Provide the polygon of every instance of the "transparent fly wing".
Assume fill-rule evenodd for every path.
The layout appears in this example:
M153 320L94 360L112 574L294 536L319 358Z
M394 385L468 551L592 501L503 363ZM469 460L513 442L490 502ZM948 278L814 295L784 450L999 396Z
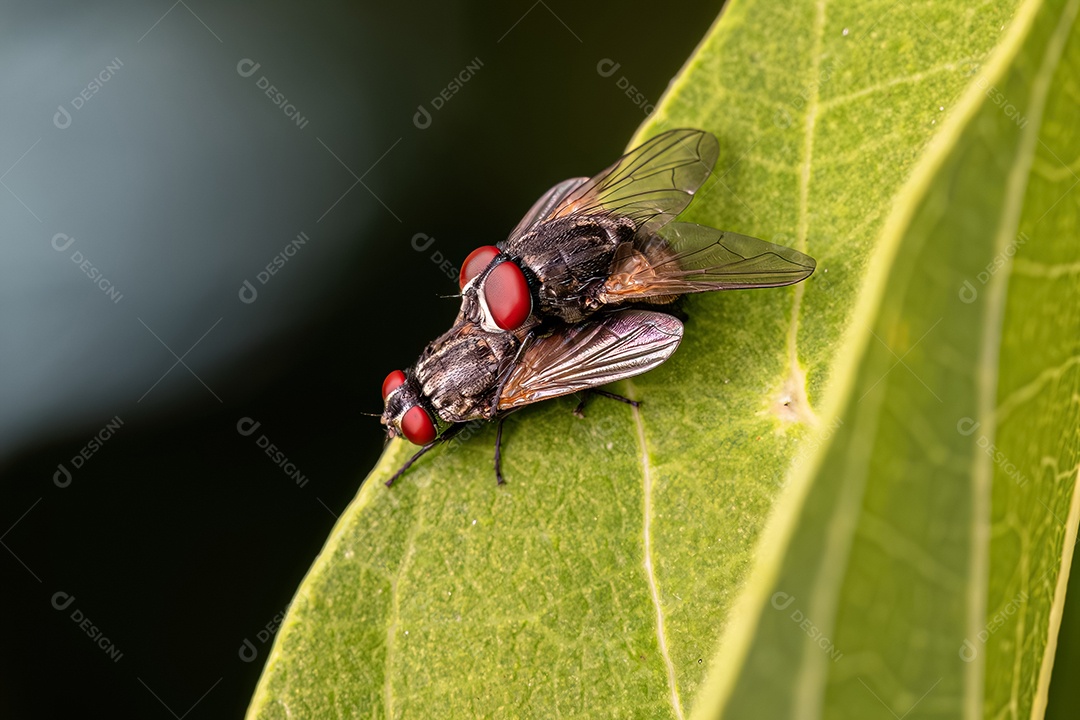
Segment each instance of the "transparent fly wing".
M595 387L643 373L663 363L677 348L682 338L683 326L678 319L663 313L628 309L604 316L600 319L564 326L527 346L517 364L513 365L498 402L498 410L506 410Z
M551 219L577 214L611 214L631 219L637 228L652 232L668 223L687 207L695 193L709 176L718 156L718 144L716 138L708 132L692 129L676 129L658 135L628 153L604 171L571 191L551 214Z
M613 262L612 271L598 296L602 303L613 304L649 298L720 290L775 287L797 283L809 277L817 266L814 259L795 250L748 236L688 223L672 223L651 237L620 247Z
M535 202L528 212L508 236L508 242L520 237L531 230L536 224L548 218L570 192L590 179L586 177L579 177L566 180L557 184L551 188Z

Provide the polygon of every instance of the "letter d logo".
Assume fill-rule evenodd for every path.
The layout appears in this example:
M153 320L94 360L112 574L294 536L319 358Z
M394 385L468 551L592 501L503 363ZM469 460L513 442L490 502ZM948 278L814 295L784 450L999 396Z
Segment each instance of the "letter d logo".
M60 610L64 610L70 606L74 602L75 598L64 591L57 591L52 597L52 604L55 609Z
M55 250L59 252L62 252L67 250L76 239L64 233L58 233L53 236L51 243Z
M248 58L244 58L239 61L236 67L238 74L242 77L246 78L252 76L262 65Z
M417 113L414 114L413 123L420 130L426 129L432 124L432 117L428 110L423 105L419 105Z
M598 62L596 69L599 75L606 78L611 76L619 69L621 65L613 60L612 59L604 58Z
M246 637L238 651L238 655L241 660L246 663L254 661L258 656L258 650Z
M249 417L244 417L239 420L237 424L237 429L238 433L244 436L250 436L260 427L261 423L256 421Z
M70 114L62 105L58 105L58 109L54 116L53 120L54 124L57 128L62 130L67 128L71 125L72 119Z
M246 304L250 304L256 301L258 293L256 289L246 278L238 293L239 299Z
M795 598L788 593L780 591L774 594L771 599L771 603L776 610L783 610L790 606L794 602Z
M786 129L791 127L793 123L793 119L784 107L780 107L774 112L773 122L775 126L781 129Z
M414 249L419 252L422 252L432 245L435 239L422 232L414 234L411 240L411 244Z
M968 436L972 435L980 426L979 422L969 417L963 417L958 421L956 426L957 430L961 435Z
M53 480L55 485L60 488L66 488L71 484L72 478L72 474L67 469L63 463L59 463L57 471L53 474Z

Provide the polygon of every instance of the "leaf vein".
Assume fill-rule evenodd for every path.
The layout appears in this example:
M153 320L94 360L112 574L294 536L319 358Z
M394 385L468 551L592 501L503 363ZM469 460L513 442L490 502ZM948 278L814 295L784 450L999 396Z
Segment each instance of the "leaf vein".
M1080 273L1080 262L1053 264L1039 262L1024 258L1014 258L1012 271L1016 275L1041 279L1057 279L1064 276Z
M1067 37L1080 5L1076 0L1072 0L1061 11L1061 16L1040 61L1037 72L1031 83L1027 106L1029 122L1022 131L1006 178L1005 199L999 217L999 228L993 250L1002 255L1014 238L1021 219L1026 192L1036 154L1043 114L1047 104L1051 80L1061 59ZM989 546L992 484L994 468L991 458L984 453L975 453L972 469L972 524L971 533L972 553L969 565L968 626L970 632L977 632L986 618L986 597L989 580ZM988 429L992 441L996 440L997 426L1003 416L995 403L999 387L999 367L1008 285L1011 272L992 277L988 285L984 325L977 362L976 391L977 416L986 421L993 420ZM976 720L984 715L984 681L985 661L979 656L966 669L964 715L968 720ZM1040 679L1047 666L1045 662L1040 671Z
M400 596L398 590L399 583L407 570L409 563L415 552L416 546L415 542L422 516L418 508L416 516L408 535L402 557L396 572L390 579L390 620L387 626L386 647L384 662L384 706L388 720L392 720L394 716L394 700L392 683L396 644L396 637L400 613Z
M919 82L929 77L940 74L957 70L965 63L975 62L975 58L965 58L958 61L949 62L918 72L904 75L876 83L853 92L831 98L820 103L820 109L829 110L870 94L901 85Z
M652 559L651 525L652 519L652 471L641 413L639 407L632 407L641 454L643 485L643 530L644 558L643 563L652 601L655 606L658 646L665 665L671 696L671 703L675 714L680 720L684 718L678 691L674 666L667 647L664 616Z
M1045 385L1050 382L1059 380L1072 367L1080 364L1080 355L1070 357L1061 364L1042 370L1034 379L1010 392L1008 396L1000 402L994 415L994 425L1001 425L1017 407L1034 399Z

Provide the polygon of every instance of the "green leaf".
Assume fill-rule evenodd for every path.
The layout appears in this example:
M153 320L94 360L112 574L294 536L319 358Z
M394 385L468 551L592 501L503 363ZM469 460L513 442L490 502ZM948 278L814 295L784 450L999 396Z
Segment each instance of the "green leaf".
M750 234L808 251L820 261L814 278L794 288L690 297L685 342L669 363L622 386L642 408L594 399L583 421L572 416L573 399L545 403L510 417L504 431L505 486L495 487L491 462L494 429L485 426L420 461L391 491L381 485L411 450L393 443L338 523L292 603L249 710L249 717L712 717L1031 716L1044 702L1078 518L1080 274L1075 114L1080 56L1074 24L1079 0L955 5L880 2L855 6L734 0L695 53L639 138L675 126L701 127L717 134L723 149L716 173L685 219Z
M823 422L838 427L826 449L794 476L792 493L782 501L742 606L747 611L723 638L724 655L698 716L878 716L883 714L953 717L1042 716L1052 661L1052 649L1077 527L1077 502L1080 300L1076 176L1058 157L1078 157L1075 106L1080 54L1076 1L1025 3L1010 22L998 48L955 105L950 118L897 197L876 247L836 369Z

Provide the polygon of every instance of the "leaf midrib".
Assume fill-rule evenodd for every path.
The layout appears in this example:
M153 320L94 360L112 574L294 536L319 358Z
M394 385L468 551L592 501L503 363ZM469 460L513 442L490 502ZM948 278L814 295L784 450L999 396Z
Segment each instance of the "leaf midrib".
M826 21L827 0L818 0L815 6L815 14L810 69L810 95L807 108L804 132L803 164L800 175L800 194L798 208L799 219L797 237L800 251L807 252L809 227L809 199L816 121L820 103L820 83L814 80L820 76L823 38ZM793 706L799 720L811 720L818 715L817 709L821 707L822 666L807 656L809 649L803 645L803 658L795 684L795 701ZM803 283L796 286L793 312L789 334L789 373L798 373L797 341L799 310L805 289ZM810 600L811 604L822 601L821 595L825 589L819 585ZM816 418L805 395L805 381L803 381L804 401L811 417ZM850 541L844 553L843 565L846 567ZM827 632L831 636L831 628Z
M639 407L633 406L631 408L636 428L641 457L643 488L643 564L651 599L655 609L658 647L665 666L671 696L670 700L676 717L683 720L684 716L677 685L676 671L667 646L664 615L652 558L651 530L652 516L652 476L649 452L642 415ZM633 397L637 396L632 381L628 379L627 384Z

